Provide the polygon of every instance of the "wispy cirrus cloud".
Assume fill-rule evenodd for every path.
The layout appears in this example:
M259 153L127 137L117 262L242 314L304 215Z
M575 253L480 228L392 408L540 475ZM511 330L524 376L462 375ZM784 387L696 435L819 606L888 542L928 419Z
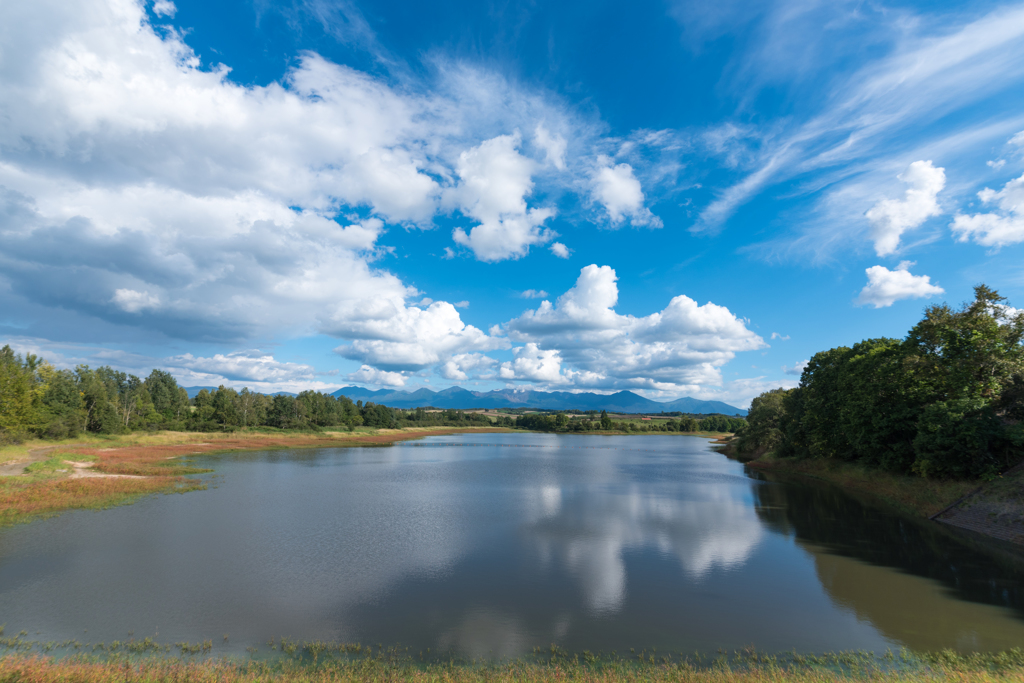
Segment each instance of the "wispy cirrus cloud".
M857 248L860 240L868 237L883 250L890 249L880 233L894 234L895 214L884 220L878 198L889 184L888 179L916 159L931 158L950 172L958 171L980 145L991 145L1011 131L1019 130L1021 119L1012 94L1024 84L1024 6L1007 5L964 22L963 14L931 15L926 22L908 10L896 11L899 21L870 21L847 2L818 6L787 2L769 3L756 20L758 36L744 56L746 67L731 76L755 90L766 85L793 88L795 110L789 117L744 133L719 149L724 161L731 158L737 145L744 144L736 181L718 189L692 229L698 232L718 232L739 208L769 188L786 185L785 196L809 202L791 233L778 236L755 248L764 255L810 252L819 258L841 246ZM837 44L812 47L832 57L843 54L843 39L857 35L875 44L878 59L853 61L856 69L833 68L828 60L806 60L810 72L787 71L786 40L786 35L818 35ZM814 82L816 90L831 93L825 99L799 96L801 84ZM785 33L795 22L820 27L811 33ZM874 222L863 218L875 206ZM966 183L957 178L957 190Z

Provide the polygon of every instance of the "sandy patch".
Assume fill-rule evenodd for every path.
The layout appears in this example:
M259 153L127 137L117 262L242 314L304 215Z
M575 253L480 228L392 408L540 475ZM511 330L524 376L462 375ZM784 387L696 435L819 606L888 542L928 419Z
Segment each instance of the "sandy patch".
M142 479L142 476L136 475L110 474L92 471L90 469L96 464L93 462L85 462L65 460L65 462L72 466L73 470L69 478L73 479L88 478L115 478Z

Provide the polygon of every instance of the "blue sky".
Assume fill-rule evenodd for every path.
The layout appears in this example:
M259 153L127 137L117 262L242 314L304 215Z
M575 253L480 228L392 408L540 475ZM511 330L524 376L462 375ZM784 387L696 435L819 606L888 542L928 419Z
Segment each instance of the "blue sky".
M63 366L108 364L135 373L167 368L185 385L224 384L270 390L331 389L351 383L377 387L636 391L654 399L715 398L743 407L763 389L796 385L801 363L820 350L872 337L904 335L930 303L965 301L982 281L1021 306L1024 297L1024 3L732 2L435 2L41 0L0 6L0 341Z

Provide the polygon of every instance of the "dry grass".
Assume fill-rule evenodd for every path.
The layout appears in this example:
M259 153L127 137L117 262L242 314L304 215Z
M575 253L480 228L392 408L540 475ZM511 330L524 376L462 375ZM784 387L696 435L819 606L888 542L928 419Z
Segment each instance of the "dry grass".
M956 681L1000 682L1024 680L1024 670L1020 664L1005 666L989 662L979 663L961 659L945 662L941 657L909 664L901 663L879 666L877 661L863 665L829 661L780 664L771 660L745 663L720 663L698 668L690 663L666 663L625 661L581 662L577 659L530 663L520 661L498 664L417 663L411 660L392 661L375 658L319 662L272 661L239 663L221 659L201 660L166 658L115 658L100 662L83 656L57 660L45 657L17 654L0 657L0 683L16 681L94 683L148 682L245 683L334 683L362 681L410 681L416 683L538 682L637 683L772 683L786 681L802 683L871 681L881 683Z

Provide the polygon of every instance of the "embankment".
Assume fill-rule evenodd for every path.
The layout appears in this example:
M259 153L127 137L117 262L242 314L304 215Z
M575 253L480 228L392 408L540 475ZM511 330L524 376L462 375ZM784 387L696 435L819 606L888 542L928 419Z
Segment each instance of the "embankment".
M744 454L737 454L734 441L720 440L720 451L731 457L741 460L754 469L779 475L811 478L828 482L852 493L868 497L895 508L904 513L978 533L991 538L1024 546L1024 464L1016 466L991 482L975 480L940 480L898 475L836 460L779 458L763 451Z

